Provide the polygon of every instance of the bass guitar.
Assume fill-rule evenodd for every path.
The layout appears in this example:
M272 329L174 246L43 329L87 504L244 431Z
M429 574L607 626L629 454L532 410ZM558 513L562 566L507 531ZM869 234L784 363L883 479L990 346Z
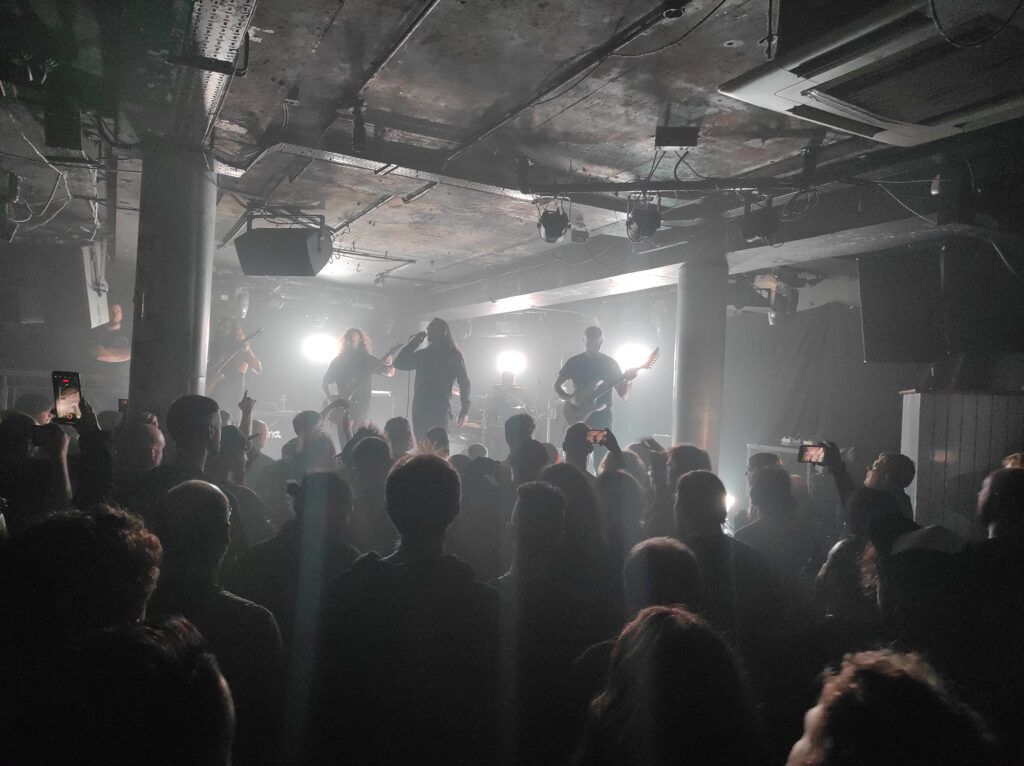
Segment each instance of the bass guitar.
M607 408L607 404L596 404L598 400L617 386L633 377L641 370L650 369L659 356L659 348L656 347L645 362L639 366L628 370L615 380L607 381L600 380L589 386L574 393L564 404L563 413L568 423L584 422L593 414Z

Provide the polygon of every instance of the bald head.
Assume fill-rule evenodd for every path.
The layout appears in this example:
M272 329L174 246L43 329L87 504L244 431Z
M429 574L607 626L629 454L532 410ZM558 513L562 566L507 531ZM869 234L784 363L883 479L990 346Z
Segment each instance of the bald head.
M116 436L115 449L118 465L124 470L142 472L160 465L165 447L165 438L160 429L147 423L140 423L136 422L128 425Z
M230 506L226 495L215 486L207 482L195 480L177 485L165 494L153 518L153 529L159 538L164 550L164 568L197 575L215 574L230 542Z

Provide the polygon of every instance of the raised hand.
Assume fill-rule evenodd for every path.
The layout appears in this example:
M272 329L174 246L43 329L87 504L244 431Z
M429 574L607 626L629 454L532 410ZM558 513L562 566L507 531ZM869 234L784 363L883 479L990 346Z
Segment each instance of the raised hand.
M257 401L250 397L247 390L245 390L242 398L238 405L243 415L248 413L251 414Z

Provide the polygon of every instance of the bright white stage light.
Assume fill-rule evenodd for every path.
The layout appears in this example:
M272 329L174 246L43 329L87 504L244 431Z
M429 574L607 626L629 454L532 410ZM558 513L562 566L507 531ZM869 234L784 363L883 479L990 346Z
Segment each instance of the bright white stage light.
M508 372L518 375L526 368L527 362L525 355L518 351L511 350L507 350L500 353L497 358L497 369L499 373Z
M623 371L634 367L638 367L646 362L651 352L651 348L639 343L630 343L619 348L613 357Z
M338 342L335 337L324 333L319 333L305 337L301 347L303 354L311 361L319 363L328 363L338 354Z
M730 494L726 494L726 511L730 510L734 505L736 501L735 497Z

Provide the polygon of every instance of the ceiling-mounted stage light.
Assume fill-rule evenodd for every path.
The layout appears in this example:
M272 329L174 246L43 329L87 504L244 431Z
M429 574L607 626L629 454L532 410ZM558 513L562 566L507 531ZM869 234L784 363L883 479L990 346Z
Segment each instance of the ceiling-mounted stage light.
M646 197L646 195L641 194L630 197L626 221L626 231L628 239L635 243L653 235L661 226L660 206L657 202Z
M558 199L548 204L556 204L556 207L549 207L543 210L537 223L538 233L543 242L555 243L563 239L570 225L570 220L562 206L562 200Z

